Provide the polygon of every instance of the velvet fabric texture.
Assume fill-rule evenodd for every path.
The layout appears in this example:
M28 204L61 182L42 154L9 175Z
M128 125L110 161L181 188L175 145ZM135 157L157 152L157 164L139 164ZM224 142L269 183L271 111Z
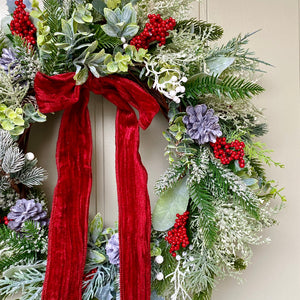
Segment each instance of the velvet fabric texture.
M89 91L102 95L108 100L117 106L116 125L116 170L119 212L120 266L120 291L122 300L149 300L151 292L151 265L150 250L151 216L150 203L147 188L147 173L143 165L138 151L139 145L139 127L146 129L160 108L155 99L134 82L118 76L111 76L96 78L90 75L88 80L83 86L76 86L73 79L74 73L69 73L52 76L47 76L38 72L35 79L35 89L37 101L41 112L47 113L64 110L61 123L57 145L56 159L58 171L58 181L55 189L49 231L49 245L46 276L43 289L42 300L77 300L82 299L82 281L86 255L87 242L89 198L92 184L92 172L91 167L92 145L91 130L88 109ZM139 120L136 116L132 107L136 108L139 113Z

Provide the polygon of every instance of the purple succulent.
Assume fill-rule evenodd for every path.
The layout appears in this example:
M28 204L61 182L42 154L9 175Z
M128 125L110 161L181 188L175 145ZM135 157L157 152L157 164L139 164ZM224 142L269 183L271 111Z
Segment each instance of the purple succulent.
M34 200L19 199L13 207L11 207L10 211L7 216L9 220L8 227L13 230L18 231L20 231L24 222L28 220L31 220L38 223L42 226L44 226L48 225L49 221L47 217L47 212L43 210L42 205Z
M193 139L197 141L200 144L204 144L209 142L216 143L216 138L221 136L222 134L220 126L218 122L219 118L215 115L213 109L207 109L207 107L204 103L200 105L196 105L195 107L189 106L186 109L187 115L183 117L183 122L186 126L187 130L187 134Z
M112 235L106 246L106 253L109 259L110 263L115 265L119 265L119 234L117 233L113 235Z
M10 67L11 71L18 63L18 61L15 53L13 49L11 48L4 48L2 52L2 54L0 58L0 65L7 73Z

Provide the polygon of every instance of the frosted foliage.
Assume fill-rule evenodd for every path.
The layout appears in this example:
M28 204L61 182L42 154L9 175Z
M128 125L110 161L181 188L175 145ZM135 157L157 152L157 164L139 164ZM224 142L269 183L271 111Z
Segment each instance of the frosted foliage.
M210 157L209 150L206 148L199 148L201 149L200 153L197 158L194 158L190 159L190 165L189 172L188 185L190 185L190 187L193 183L197 183L199 184L203 178L207 175L208 167L210 159L208 158Z
M240 279L238 276L241 273L234 267L235 259L239 258L243 260L245 266L249 265L252 254L251 245L258 245L269 242L270 238L264 238L261 234L264 227L272 225L274 212L268 205L261 209L261 219L257 220L247 215L241 207L234 204L225 202L219 199L215 203L216 212L215 214L217 222L218 232L218 237L213 249L207 249L202 242L204 238L200 225L200 217L194 217L191 222L191 227L195 229L196 234L193 237L193 250L188 253L193 257L193 261L186 264L187 271L186 274L187 289L189 288L198 289L198 293L204 290L210 285L216 284L211 277L212 273L219 277L224 277L227 275Z
M138 2L137 7L138 24L144 25L147 21L147 14L160 14L163 19L169 18L171 14L176 21L178 21L186 18L188 12L191 8L191 4L195 1L193 0L143 0Z

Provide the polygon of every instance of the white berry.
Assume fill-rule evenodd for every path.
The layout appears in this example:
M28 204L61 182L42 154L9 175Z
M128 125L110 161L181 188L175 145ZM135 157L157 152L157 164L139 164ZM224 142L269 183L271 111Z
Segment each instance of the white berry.
M177 86L176 88L176 92L179 93L181 92L181 86Z
M156 279L160 281L164 279L164 276L162 272L160 272L156 274Z
M176 95L173 99L174 102L176 103L180 103L180 98L177 96Z
M158 264L162 264L164 260L163 256L159 255L157 257L156 255L155 262Z
M181 256L180 255L176 255L176 259L177 261L181 260Z
M127 42L126 41L125 37L121 37L121 42L123 43Z
M128 45L129 44L125 43L123 45L123 49L126 49Z
M194 257L191 256L189 259L190 261L194 261Z
M188 77L182 77L181 81L185 83L185 81L186 83L188 79L186 78Z
M176 95L176 91L172 90L169 92L170 96L170 97L174 98Z
M171 81L176 82L178 80L177 76L172 76Z
M29 153L26 153L25 157L28 161L32 161L35 157L33 153L31 152L27 152Z
M180 90L183 94L185 91L185 87L184 86L180 86Z

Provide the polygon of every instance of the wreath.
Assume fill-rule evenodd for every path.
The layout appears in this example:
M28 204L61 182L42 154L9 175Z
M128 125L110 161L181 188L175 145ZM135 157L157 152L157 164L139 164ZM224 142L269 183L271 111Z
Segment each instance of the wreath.
M262 238L262 230L277 223L275 216L285 199L277 185L266 177L265 165L283 166L271 158L264 144L256 139L268 131L261 111L252 104L251 99L265 90L255 80L255 73L263 71L261 66L269 64L257 58L246 46L252 33L238 36L221 46L214 42L221 38L223 30L220 26L195 19L185 19L192 0L44 0L41 9L37 0L26 6L22 0L16 0L10 20L0 33L0 292L1 300L21 292L21 299L85 299L126 299L210 299L214 287L218 280L226 276L237 276L248 266L252 254L251 246L267 242L268 238ZM105 228L100 212L88 225L88 209L91 186L91 133L87 106L90 91L102 95L117 106L116 127L116 165L119 211L119 221L115 228ZM38 165L34 154L26 150L32 124L46 121L46 114L64 109L57 146L58 181L54 194L51 219L45 195L40 186L47 176L46 171ZM158 199L151 215L147 184L147 174L138 152L139 142L139 127L146 129L160 109L170 124L163 134L168 143L165 153L169 161L169 167L156 182L155 189ZM138 119L133 107L139 111Z

